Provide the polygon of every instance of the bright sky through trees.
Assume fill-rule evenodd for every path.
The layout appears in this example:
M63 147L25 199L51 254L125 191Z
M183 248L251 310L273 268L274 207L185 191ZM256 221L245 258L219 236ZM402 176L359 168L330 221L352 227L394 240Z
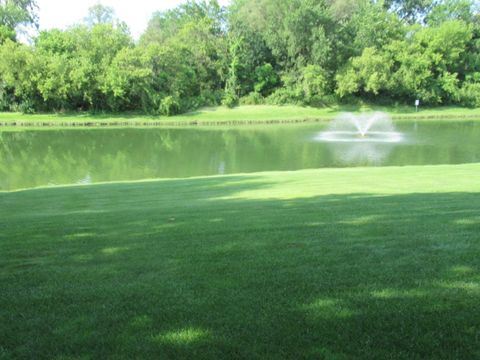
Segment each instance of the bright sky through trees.
M184 2L184 0L137 0L133 1L121 0L106 0L102 1L94 0L83 0L79 1L67 0L38 0L40 29L64 28L74 23L79 22L87 15L88 8L100 2L103 5L113 7L119 19L127 23L134 38L138 38L145 29L152 14L156 11L170 9ZM226 6L230 0L220 0L219 3Z

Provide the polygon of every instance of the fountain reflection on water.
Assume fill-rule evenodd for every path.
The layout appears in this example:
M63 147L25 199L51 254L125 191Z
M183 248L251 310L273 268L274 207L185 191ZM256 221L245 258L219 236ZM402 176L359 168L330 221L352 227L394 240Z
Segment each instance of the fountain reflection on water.
M356 115L349 113L343 114L331 122L326 130L319 133L315 138L316 141L327 142L335 158L339 163L352 165L375 164L380 165L388 156L396 144L403 142L405 138L403 133L397 131L389 116L383 113L377 112L378 113Z

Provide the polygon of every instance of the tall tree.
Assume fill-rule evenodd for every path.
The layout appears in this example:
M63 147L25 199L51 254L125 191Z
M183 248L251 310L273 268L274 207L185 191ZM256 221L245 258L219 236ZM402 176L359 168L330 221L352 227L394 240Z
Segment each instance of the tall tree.
M101 3L97 3L88 9L88 15L84 19L85 23L90 26L93 26L99 24L105 24L107 23L114 24L117 20L115 13L115 10L111 7L102 5Z
M4 40L8 38L14 40L16 36L16 30L23 26L31 26L38 27L37 5L35 0L0 0L0 43L3 43Z
M401 19L409 23L423 22L425 18L429 12L435 4L435 0L384 0L384 5L386 8L399 15Z
M221 32L224 27L225 18L224 17L225 9L219 5L218 0L205 0L199 1L189 0L177 7L166 11L154 13L149 22L146 30L139 41L144 45L152 43L160 44L175 36L189 23L194 23L207 19L210 23L212 32L217 34Z
M440 0L432 9L430 13L427 17L428 24L433 25L438 25L445 21L452 20L461 20L472 23L476 21L476 16L478 16L478 12L480 5L478 2L476 4L474 0Z

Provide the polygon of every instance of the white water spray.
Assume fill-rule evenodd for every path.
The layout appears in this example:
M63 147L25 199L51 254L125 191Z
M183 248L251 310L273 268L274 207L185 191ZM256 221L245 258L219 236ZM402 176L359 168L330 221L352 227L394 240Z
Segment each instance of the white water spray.
M396 131L395 127L389 116L383 113L378 113L356 115L349 113L342 114L331 122L325 131L318 133L315 137L316 141L328 143L334 157L338 163L351 165L380 164L386 159L395 145L404 141L404 134L400 132Z
M378 113L355 115L350 113L342 114L330 123L326 131L321 131L315 139L319 141L332 142L367 142L394 143L403 141L403 134L396 131L394 126L389 116L383 113Z

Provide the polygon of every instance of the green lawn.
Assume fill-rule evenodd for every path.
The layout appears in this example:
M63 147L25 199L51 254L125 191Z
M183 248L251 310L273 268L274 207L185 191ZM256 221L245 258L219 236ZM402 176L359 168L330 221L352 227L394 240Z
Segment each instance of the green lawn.
M388 359L480 359L480 164L467 165L336 169L313 170L160 181L49 188L0 194L0 359Z
M87 113L57 114L45 114L25 115L17 113L0 113L0 123L4 125L15 123L36 125L44 123L50 125L60 124L67 125L73 123L93 126L97 124L110 125L114 124L125 125L151 125L155 123L178 125L187 125L200 123L219 124L254 122L315 120L320 119L330 119L343 112L350 112L381 111L389 113L395 118L420 118L443 117L447 118L464 117L480 117L480 108L474 109L454 107L422 108L417 114L414 107L401 106L395 107L369 106L337 106L320 108L293 106L276 106L258 105L256 106L241 106L231 109L224 107L205 108L189 113L172 117L131 114L126 113L120 114L100 114L94 115Z

